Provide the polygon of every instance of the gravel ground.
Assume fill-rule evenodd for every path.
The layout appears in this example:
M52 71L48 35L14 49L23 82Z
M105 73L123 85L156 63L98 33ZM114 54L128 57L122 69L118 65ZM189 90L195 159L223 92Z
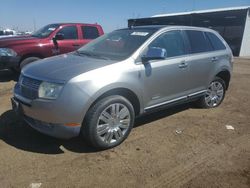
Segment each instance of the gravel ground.
M193 105L183 105L148 115L136 120L136 124L129 137L121 146L105 151L97 151L87 146L81 138L77 138L65 141L56 139L40 134L31 128L19 118L15 114L11 109L10 102L13 87L17 76L7 71L0 71L0 187L184 187L196 188L201 187L226 188L230 187L241 188L250 188L250 182L250 94L250 60L235 59L234 72L230 88L223 103L219 108L206 110L193 108ZM227 130L226 125L232 126L235 130Z

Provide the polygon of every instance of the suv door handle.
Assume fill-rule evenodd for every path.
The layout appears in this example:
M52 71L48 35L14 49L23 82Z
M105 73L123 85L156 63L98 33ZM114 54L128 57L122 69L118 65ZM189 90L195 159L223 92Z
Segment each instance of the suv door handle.
M214 62L218 61L218 57L214 57L210 60L213 62Z
M187 64L184 60L184 62L182 62L179 64L179 68L186 68L188 66L188 62Z

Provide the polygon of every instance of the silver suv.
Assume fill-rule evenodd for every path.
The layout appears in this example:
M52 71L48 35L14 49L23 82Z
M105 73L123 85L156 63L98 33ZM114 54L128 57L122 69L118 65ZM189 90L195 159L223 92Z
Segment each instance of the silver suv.
M211 108L219 106L223 100L228 87L232 71L232 55L231 50L219 34L210 29L179 26L143 26L117 30L96 39L75 52L41 60L24 68L15 87L12 102L13 107L18 113L23 115L24 120L35 129L43 133L60 138L70 138L81 134L92 146L103 149L110 148L118 145L126 139L134 124L135 117L145 113L175 104L191 101L196 101L202 108Z

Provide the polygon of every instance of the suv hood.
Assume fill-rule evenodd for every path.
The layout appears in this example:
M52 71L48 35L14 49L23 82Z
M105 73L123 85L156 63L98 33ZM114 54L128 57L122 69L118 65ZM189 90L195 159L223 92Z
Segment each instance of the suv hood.
M44 59L30 64L23 68L22 73L23 75L27 76L41 80L56 81L54 82L59 81L59 82L64 81L64 82L68 81L74 77L86 72L99 68L112 64L117 62L118 61L108 60L98 59L85 56L80 56L73 53L68 53L70 54L65 54Z
M39 42L41 39L33 37L30 35L26 36L16 36L8 37L0 38L0 46L1 48L5 48L10 47L16 45L21 45L29 43Z

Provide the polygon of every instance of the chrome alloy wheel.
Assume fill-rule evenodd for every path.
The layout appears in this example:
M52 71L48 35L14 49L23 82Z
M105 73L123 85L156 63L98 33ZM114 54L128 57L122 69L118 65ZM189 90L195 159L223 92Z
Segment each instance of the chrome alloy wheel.
M127 107L124 105L120 103L115 103L110 105L102 111L98 119L97 124L97 134L102 141L106 143L114 143L118 141L122 138L123 138L126 132L128 131L131 119L131 116L129 111Z
M224 90L223 84L218 81L213 81L209 86L206 93L205 98L205 102L207 105L207 106L211 107L215 107L219 105L223 99L225 91Z

